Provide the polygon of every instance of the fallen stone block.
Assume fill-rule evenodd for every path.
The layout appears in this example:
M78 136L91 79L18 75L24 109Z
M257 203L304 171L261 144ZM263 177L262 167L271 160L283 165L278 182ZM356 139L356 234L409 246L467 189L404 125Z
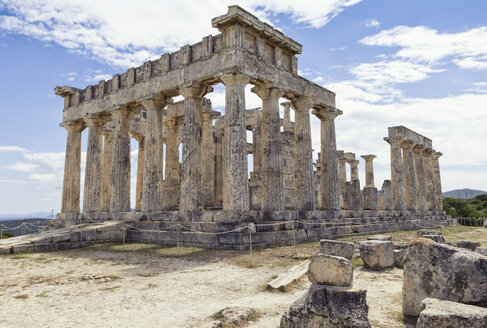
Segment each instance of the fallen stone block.
M392 236L390 235L378 235L376 236L371 236L367 237L367 240L373 240L388 241L392 241Z
M487 328L487 309L485 308L454 302L431 298L427 298L422 301L422 309L416 328L456 328L460 327L479 328Z
M238 307L230 307L232 308L227 308L221 312L224 319L224 321L236 326L240 325L249 320L250 316L254 314L256 310L252 308Z
M487 306L487 258L477 253L444 244L436 243L428 239L418 238L410 241L407 255L404 264L403 297L403 314L407 316L420 316L422 300L429 297L482 306Z
M371 327L368 318L368 306L366 302L366 290L355 290L347 288L313 284L306 294L293 303L287 312L283 314L280 324L280 328L312 328L329 327L340 328L344 327L365 328Z
M360 255L363 261L365 266L372 269L381 269L390 267L394 265L394 259L393 244L391 241L371 240L359 242Z
M475 251L480 254L486 256L487 256L487 247L477 247Z
M478 242L467 240L458 240L457 243L457 247L468 249L473 251L477 250L475 249L480 246L480 243Z
M312 256L307 273L308 278L312 283L333 285L338 286L350 286L353 280L353 267L351 263L348 259L341 257L317 253Z
M307 260L291 268L286 272L281 274L273 280L268 284L268 288L280 290L286 287L294 281L299 279L306 274L311 260Z
M421 229L417 231L417 236L422 237L426 235L442 235L441 231L439 231L432 229Z
M338 241L325 239L321 239L320 242L321 248L320 253L328 255L338 256L343 257L349 260L351 260L353 256L355 248L355 244L351 242Z
M403 268L404 266L404 262L407 251L407 248L403 248L405 249L394 249L394 266L398 267L399 268Z
M445 243L444 237L440 234L426 234L422 236L422 238L426 238L434 241L438 243Z

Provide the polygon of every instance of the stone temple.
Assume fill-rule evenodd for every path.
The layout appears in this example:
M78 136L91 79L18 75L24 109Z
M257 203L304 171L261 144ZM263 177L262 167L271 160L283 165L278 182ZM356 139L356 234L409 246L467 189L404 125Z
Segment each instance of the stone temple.
M417 223L450 222L441 205L441 183L438 159L442 154L433 150L431 140L402 126L390 127L386 139L391 148L391 180L384 181L381 192L374 186L373 155L364 155L366 184L360 189L358 162L354 153L336 150L335 119L343 113L335 105L335 93L299 76L297 55L303 50L301 45L238 6L230 6L227 14L212 19L212 24L221 34L207 36L195 44L182 46L179 51L171 53L83 89L66 86L55 88L55 93L65 99L62 125L67 131L67 141L61 211L54 226L62 227L112 220L123 221L126 241L193 245L205 247L240 248L248 246L250 237L255 245L285 244L348 235L418 228ZM138 140L136 203L130 204L131 138ZM313 164L310 115L315 115L321 122L321 147L318 161ZM218 82L225 86L225 114L212 110L212 103L205 97ZM81 207L81 135L85 129L88 135L83 202ZM252 91L262 99L262 108L246 109L245 86L253 85ZM248 154L252 155L253 167L249 173ZM247 130L252 132L252 143L247 142ZM175 103L172 98L181 96L185 99ZM290 119L291 108L294 112L294 123ZM284 118L280 117L280 105L284 110ZM347 178L347 163L350 168L350 179ZM280 104L280 97L289 100Z

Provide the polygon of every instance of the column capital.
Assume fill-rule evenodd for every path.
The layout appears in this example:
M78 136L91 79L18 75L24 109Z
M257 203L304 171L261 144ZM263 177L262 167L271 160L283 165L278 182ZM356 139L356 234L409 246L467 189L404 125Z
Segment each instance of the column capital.
M84 122L82 121L76 120L78 121L66 121L61 123L60 126L64 128L68 131L76 131L80 132L84 130L85 128L86 127Z
M412 150L414 154L421 154L424 149L425 149L424 146L420 145L421 144L416 144L413 148Z
M430 148L427 148L423 150L423 156L430 157L432 156L435 151L434 150Z
M436 151L432 154L432 158L435 160L439 159L443 154L440 152L436 152Z
M292 108L296 111L305 110L311 110L314 104L310 97L302 96L298 96L291 102L292 106Z
M339 116L343 114L343 111L339 110L340 109L333 108L333 111L325 111L324 107L319 109L314 109L312 110L312 114L316 116L319 119L323 121L330 120L334 120Z
M250 77L241 73L229 73L231 74L226 74L219 77L221 81L226 87L236 85L245 85L249 83L250 81Z
M135 132L131 132L132 137L138 141L139 143L144 141L145 137L145 136L139 133Z
M146 99L141 100L140 102L142 106L149 110L150 109L159 109L161 110L169 104L173 103L173 101L171 97L167 97L162 95L158 95L153 97Z
M361 155L361 159L362 158L366 161L370 161L374 160L377 156L373 154L368 154L370 155Z
M404 150L411 151L416 144L413 142L409 140L405 140L401 145L401 148Z
M92 115L90 115L84 118L83 119L88 127L102 126L106 123L106 119L98 116Z
M108 112L113 116L111 117L120 118L129 118L136 113L133 107L126 105L122 105L115 108Z
M196 81L192 81L190 82L179 86L179 92L185 99L190 98L202 98L208 93L213 91L213 89L210 85L206 85Z
M397 145L401 146L401 145L404 141L404 139L400 138L394 138L384 137L384 141L388 142L391 145Z
M284 93L284 91L269 83L265 83L256 86L251 89L251 91L257 94L262 100L269 99L279 99Z
M357 167L359 164L359 160L350 160L348 161L347 161L350 165L352 167Z

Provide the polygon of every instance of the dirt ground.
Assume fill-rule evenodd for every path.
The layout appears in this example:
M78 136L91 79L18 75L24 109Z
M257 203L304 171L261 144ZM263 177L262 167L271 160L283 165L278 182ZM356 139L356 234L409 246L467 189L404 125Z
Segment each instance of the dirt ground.
M318 243L255 250L251 258L248 251L232 251L206 250L195 248L170 248L154 245L98 245L76 250L34 254L0 256L0 327L199 327L212 320L212 315L227 307L239 306L256 308L259 314L257 320L248 323L245 327L278 327L281 315L310 285L305 277L285 291L268 291L265 286L277 275L306 259L320 248ZM369 307L369 319L373 327L408 327L403 321L401 308L402 270L396 268L378 272L356 266L354 274L354 288L367 289L367 300ZM395 240L406 240L412 236L406 232L393 235ZM485 240L485 229L478 231ZM469 233L473 240L478 232Z

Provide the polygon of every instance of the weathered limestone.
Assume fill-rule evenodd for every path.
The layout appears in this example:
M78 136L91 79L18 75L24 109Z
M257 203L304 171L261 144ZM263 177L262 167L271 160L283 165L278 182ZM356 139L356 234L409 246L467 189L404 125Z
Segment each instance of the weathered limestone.
M378 193L377 188L373 187L364 187L362 191L362 209L367 210L371 210L376 211L378 208L378 204L379 202L378 197Z
M226 87L225 114L224 155L223 178L223 210L237 210L244 211L249 209L249 199L247 169L247 152L241 151L247 147L246 135L245 112L245 86L250 81L249 77L242 74L229 74L219 77Z
M81 133L84 128L84 124L78 121L73 122L66 122L60 125L67 130L67 140L65 158L64 175L63 184L61 213L65 213L80 212L80 188L81 166Z
M86 158L85 179L83 206L83 212L90 213L101 211L101 187L102 175L101 166L102 162L103 143L102 126L105 122L101 119L97 118L86 118L85 121L89 131L88 138L87 154Z
M454 302L432 298L427 298L422 301L421 307L422 309L416 328L455 328L459 327L480 328L487 328L487 309L480 307Z
M283 127L283 132L292 132L293 130L291 125L290 114L291 102L287 101L289 102L284 102L280 104L282 105L284 110ZM296 119L295 117L295 121L296 123ZM308 108L311 109L311 108L312 107Z
M313 283L324 284L338 286L350 286L353 280L353 268L349 259L341 257L319 253L315 253L311 258L311 262L307 272L308 279Z
M339 187L342 194L344 194L346 190L347 174L346 165L347 161L345 157L344 156L344 152L342 151L337 151L338 168L339 172Z
M403 152L403 159L404 179L404 183L407 209L411 211L417 211L417 200L416 181L416 177L414 161L414 157L412 151L414 144L409 141L404 141L401 145Z
M185 98L184 103L184 122L182 128L183 138L182 136L183 149L180 202L180 211L191 211L199 208L203 205L202 196L202 153L202 100L203 96L212 90L212 88L192 81L191 83L180 88L180 94Z
M314 187L312 149L310 118L310 111L313 104L308 98L300 97L292 102L292 106L295 111L294 138L294 180L295 210L301 210L314 211L316 207Z
M351 176L351 180L359 180L359 174L358 170L359 160L351 160L347 162L350 164Z
M360 182L358 179L354 179L350 182L347 182L347 188L345 196L345 209L349 210L358 211L361 209L362 205L362 199L360 187Z
M373 160L378 156L371 154L369 155L364 155L360 156L365 160L365 177L366 179L364 188L367 187L374 187L375 185L374 179Z
M420 145L416 145L413 149L416 177L416 187L417 185L416 191L417 205L419 210L423 213L427 210L426 191L425 179L423 161L423 157L422 152L423 154L424 147Z
M318 117L321 121L321 180L320 184L322 204L323 209L328 210L340 210L339 201L338 170L336 152L337 154L336 143L335 125L334 120L343 113L341 110L327 111L323 109L318 110L314 109L312 113Z
M311 260L305 260L299 264L292 267L286 272L280 274L267 285L267 288L271 288L277 290L282 290L305 275L308 270L309 265Z
M179 150L180 139L179 138L179 130L182 124L182 119L175 117L168 117L164 123L166 127L167 136L166 137L166 155L165 178L163 191L164 189L163 208L166 210L173 210L177 209L179 205L180 189L180 173Z
M434 187L433 174L432 155L434 151L431 149L425 149L423 152L423 158L424 176L426 195L426 199L427 209L431 211L435 209L435 192Z
M351 242L348 242L332 240L323 239L319 241L321 247L319 253L341 257L351 260L354 254L355 244Z
M439 244L427 239L419 238L410 242L408 252L404 266L403 294L403 313L407 316L418 316L421 311L421 300L430 297L457 302L487 306L487 257L473 252L444 244Z
M261 203L261 207L262 211L280 211L284 210L284 195L282 165L282 151L280 139L279 98L283 95L283 91L268 84L262 84L251 89L262 99L262 121L261 125L262 145L261 180L261 190L262 194Z
M162 210L162 192L163 154L163 137L162 133L163 115L163 108L172 100L160 96L145 100L141 103L147 109L146 130L147 137L145 143L143 178L142 199L142 211L147 212L158 211Z
M472 251L475 251L478 246L482 245L478 242L473 241L469 240L457 240L457 247L468 249Z
M403 170L403 164L401 150L401 146L404 140L402 139L383 138L391 145L391 174L392 190L394 206L394 209L403 211L406 210L405 189L404 185Z
M207 99L203 99L207 105L203 105L202 119L203 117L202 132L201 158L202 172L201 192L202 204L205 207L212 207L215 203L215 140L213 130L212 120L221 113L211 110L211 102Z
M434 196L434 201L435 207L434 205L435 210L439 211L443 210L442 201L442 193L441 180L439 163L439 159L442 155L442 153L440 152L434 152L432 155L432 159L433 179L433 183L435 195Z
M215 152L215 206L222 208L223 206L223 185L224 171L223 167L224 163L224 144L223 146L224 138L224 119L220 118L215 121L215 135L216 139ZM255 151L254 147L254 171L256 166L255 159L256 161ZM257 166L260 167L260 164ZM255 141L255 134L254 139Z
M390 180L384 180L382 187L381 192L379 199L379 209L382 210L392 210L394 206L393 201L392 184Z
M139 134L133 134L134 137L138 142L137 169L136 193L136 202L135 211L142 211L143 197L143 180L144 170L145 148L145 137Z
M103 130L104 142L102 162L102 183L101 208L102 212L109 212L110 210L111 179L111 173L113 153L113 131L109 129Z
M133 112L130 108L124 107L120 107L122 108L111 111L112 117L114 124L114 141L112 161L111 184L112 191L110 201L110 212L130 212L130 146L129 123L129 119Z
M374 269L381 269L390 267L394 265L394 251L392 241L371 240L359 242L360 255L363 261L365 266Z

